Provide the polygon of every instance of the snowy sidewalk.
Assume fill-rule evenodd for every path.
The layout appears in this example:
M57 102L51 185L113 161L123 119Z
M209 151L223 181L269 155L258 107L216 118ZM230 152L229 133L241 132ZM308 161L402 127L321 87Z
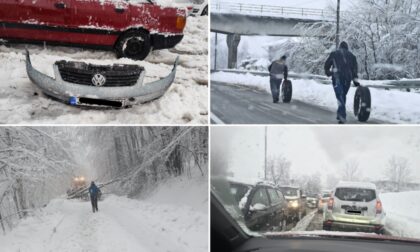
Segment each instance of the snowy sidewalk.
M94 214L91 210L90 202L75 200L55 199L38 215L24 219L17 227L5 236L0 236L1 251L86 251L127 251L164 252L168 251L179 252L194 252L207 251L207 236L208 232L207 215L190 207L158 204L152 204L145 201L140 201L112 195L99 202L99 212Z

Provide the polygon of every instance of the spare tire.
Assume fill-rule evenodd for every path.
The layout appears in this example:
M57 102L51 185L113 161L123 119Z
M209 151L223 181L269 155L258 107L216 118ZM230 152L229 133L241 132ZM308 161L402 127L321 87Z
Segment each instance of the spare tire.
M289 80L284 80L282 84L281 90L281 94L282 100L284 103L289 103L291 101L292 97L292 82Z
M368 87L359 86L356 90L356 91L354 99L354 114L358 119L361 122L365 122L369 119L371 108L371 98L370 91Z

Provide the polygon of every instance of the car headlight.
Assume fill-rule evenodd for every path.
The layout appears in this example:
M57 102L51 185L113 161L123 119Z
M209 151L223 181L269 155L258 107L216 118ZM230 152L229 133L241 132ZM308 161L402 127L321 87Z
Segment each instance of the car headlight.
M293 208L297 208L299 205L298 201L296 200L292 201L290 201L289 204L289 206Z

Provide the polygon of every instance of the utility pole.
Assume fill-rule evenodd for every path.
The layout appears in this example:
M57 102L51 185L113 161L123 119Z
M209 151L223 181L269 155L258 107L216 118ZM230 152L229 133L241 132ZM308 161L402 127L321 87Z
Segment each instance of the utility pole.
M218 38L218 34L216 31L215 36L215 52L214 56L215 60L214 66L214 70L217 70L217 54Z
M264 180L267 180L267 126L265 126L265 151L264 156L265 154L264 159L265 157L264 173Z
M337 0L337 11L336 18L337 16L336 32L336 50L338 49L339 45L339 29L340 13L340 0Z

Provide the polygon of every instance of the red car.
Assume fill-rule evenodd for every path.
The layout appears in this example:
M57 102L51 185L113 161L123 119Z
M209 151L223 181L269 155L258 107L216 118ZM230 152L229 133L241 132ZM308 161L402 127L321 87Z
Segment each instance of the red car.
M0 38L11 43L45 43L53 45L63 45L102 49L114 50L118 57L127 57L140 60L144 59L151 50L169 48L173 47L183 39L183 32L186 22L186 11L176 8L159 6L152 1L120 0L0 0Z

